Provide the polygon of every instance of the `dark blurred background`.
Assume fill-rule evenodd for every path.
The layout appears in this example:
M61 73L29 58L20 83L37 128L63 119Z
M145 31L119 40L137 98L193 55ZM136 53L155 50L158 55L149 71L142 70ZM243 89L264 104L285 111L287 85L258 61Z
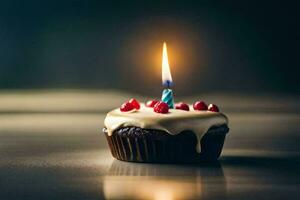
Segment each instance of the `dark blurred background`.
M194 93L226 91L248 93L286 93L299 94L299 34L299 7L295 1L144 1L60 1L47 0L41 1L15 1L1 1L0 6L0 88L5 89L58 88L111 89L118 89L145 94L156 94L161 91L161 55L163 41L167 41L170 65L175 84L176 94L185 95L190 95Z

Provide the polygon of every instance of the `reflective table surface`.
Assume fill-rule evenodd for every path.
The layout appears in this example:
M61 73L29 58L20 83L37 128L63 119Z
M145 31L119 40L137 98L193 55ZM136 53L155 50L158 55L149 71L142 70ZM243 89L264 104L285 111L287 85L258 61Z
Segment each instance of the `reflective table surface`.
M129 163L116 160L111 157L106 141L101 131L105 114L109 110L117 106L133 95L111 91L40 91L36 92L12 92L0 93L0 199L158 199L166 200L177 199L299 199L300 177L300 135L298 127L300 123L300 113L299 96L249 96L220 94L206 96L207 101L216 102L228 116L230 121L229 126L231 130L227 136L222 155L218 162L193 165L181 165ZM196 98L192 97L184 100L190 102ZM147 97L140 97L143 101Z

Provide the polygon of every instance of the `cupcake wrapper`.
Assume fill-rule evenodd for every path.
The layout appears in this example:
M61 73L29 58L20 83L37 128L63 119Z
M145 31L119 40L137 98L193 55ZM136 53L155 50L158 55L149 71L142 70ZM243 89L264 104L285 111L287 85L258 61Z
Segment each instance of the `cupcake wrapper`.
M194 134L190 131L186 131L174 136L161 131L155 130L143 129L135 127L128 127L117 130L110 136L104 131L113 157L119 160L125 161L136 162L165 163L191 162L215 160L220 156L223 146L226 134L229 130L226 125L218 127L213 127L201 138L201 153L196 153L196 146L197 140Z

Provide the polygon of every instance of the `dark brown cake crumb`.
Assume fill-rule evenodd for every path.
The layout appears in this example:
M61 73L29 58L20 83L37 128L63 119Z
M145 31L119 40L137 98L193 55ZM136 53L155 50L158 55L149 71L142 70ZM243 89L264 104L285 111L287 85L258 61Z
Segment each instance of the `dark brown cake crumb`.
M107 131L104 130L106 136L113 156L114 157L120 160L138 162L154 162L158 163L187 162L194 162L206 160L216 160L220 156L226 134L229 130L226 124L218 127L215 126L210 128L201 139L201 153L197 153L196 150L197 139L195 135L192 131L187 130L175 135L171 135L162 130L150 129L145 129L138 127L123 127L118 129L113 132L112 136L107 136Z

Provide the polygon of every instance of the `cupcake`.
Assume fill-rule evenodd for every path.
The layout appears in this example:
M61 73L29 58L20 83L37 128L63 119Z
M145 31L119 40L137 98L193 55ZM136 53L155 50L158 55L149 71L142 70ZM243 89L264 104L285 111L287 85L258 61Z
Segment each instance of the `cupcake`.
M202 100L190 105L183 103L176 104L174 109L169 109L168 105L164 102L150 101L145 104L140 104L136 99L132 99L125 103L119 108L113 110L108 113L104 121L105 127L103 131L106 137L113 157L119 160L134 162L161 163L183 163L200 162L217 160L221 153L226 135L229 130L227 117L221 113L216 105L210 104L208 107Z

